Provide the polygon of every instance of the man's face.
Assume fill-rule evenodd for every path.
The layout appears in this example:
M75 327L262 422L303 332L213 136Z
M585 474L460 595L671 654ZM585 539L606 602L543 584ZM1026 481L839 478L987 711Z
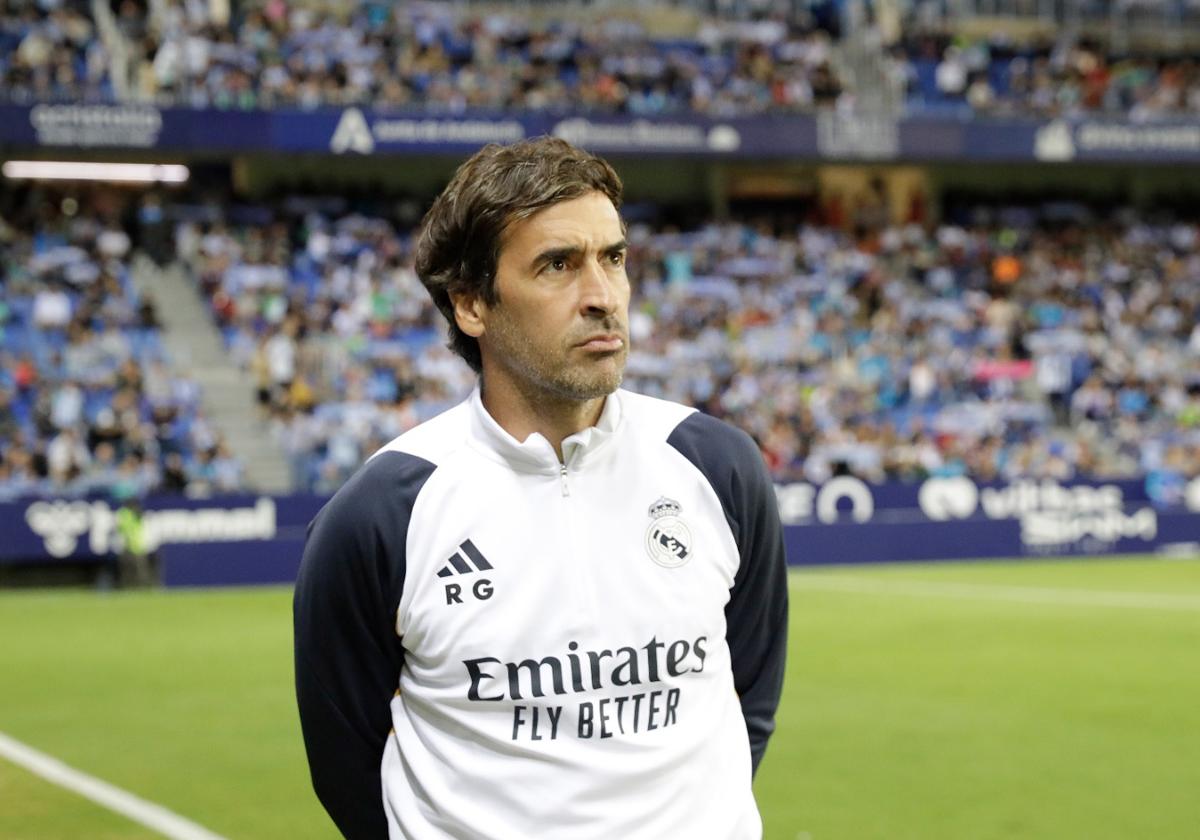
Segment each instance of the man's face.
M498 303L479 307L482 332L478 335L489 388L510 386L572 400L590 400L612 393L621 383L628 350L628 308L630 291L625 269L625 240L620 218L610 199L598 191L548 207L508 228L498 261L496 281Z

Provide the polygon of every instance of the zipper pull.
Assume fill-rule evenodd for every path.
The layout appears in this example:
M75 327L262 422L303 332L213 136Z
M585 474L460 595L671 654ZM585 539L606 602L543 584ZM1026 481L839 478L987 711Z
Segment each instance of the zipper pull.
M560 464L560 475L562 491L562 496L567 497L570 495L567 481L567 468L565 464Z

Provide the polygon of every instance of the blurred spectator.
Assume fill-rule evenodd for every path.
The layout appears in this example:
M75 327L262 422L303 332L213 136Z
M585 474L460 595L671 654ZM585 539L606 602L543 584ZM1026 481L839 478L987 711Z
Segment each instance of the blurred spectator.
M33 322L36 327L45 330L61 330L66 328L71 318L71 300L65 290L58 285L44 287L36 293L33 303Z
M117 531L121 539L121 547L118 566L118 583L123 588L146 587L158 583L160 562L158 555L150 547L141 503L136 495L123 496L116 514Z
M51 480L64 484L80 476L91 462L91 457L85 445L79 439L74 426L68 426L50 441L46 449L47 464Z

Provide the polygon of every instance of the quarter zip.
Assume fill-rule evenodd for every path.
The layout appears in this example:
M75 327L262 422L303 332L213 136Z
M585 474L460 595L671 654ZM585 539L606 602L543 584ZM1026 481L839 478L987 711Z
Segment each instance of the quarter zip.
M560 465L560 475L562 494L563 497L568 497L570 494L567 479L567 467L565 463Z

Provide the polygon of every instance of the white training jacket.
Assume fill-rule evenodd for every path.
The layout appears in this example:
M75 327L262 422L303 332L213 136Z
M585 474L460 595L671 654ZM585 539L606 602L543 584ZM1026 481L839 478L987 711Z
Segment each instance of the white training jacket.
M563 441L564 464L538 433L519 443L490 417L477 390L470 399L394 440L369 459L311 523L294 599L297 694L314 789L346 837L439 840L444 838L646 840L753 840L763 833L750 782L774 726L784 667L787 603L784 549L774 493L756 445L745 433L690 408L620 390L608 398L598 424Z

